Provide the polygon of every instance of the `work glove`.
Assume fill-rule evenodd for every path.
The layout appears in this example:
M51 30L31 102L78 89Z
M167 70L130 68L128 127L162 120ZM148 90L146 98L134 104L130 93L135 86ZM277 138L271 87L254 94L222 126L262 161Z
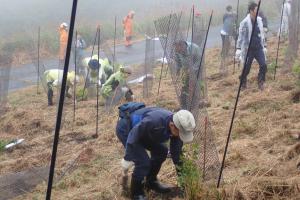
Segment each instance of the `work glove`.
M121 90L123 94L126 94L129 90L130 89L126 87L122 87Z
M236 60L239 60L241 55L241 50L239 49L237 49L235 55Z
M132 90L128 88L126 89L128 89L126 93L125 92L125 97L126 101L133 101L134 96Z
M128 161L123 158L121 161L122 170L125 176L127 175L130 168L134 166L134 163L132 161Z
M268 48L264 47L263 51L266 57L267 53L267 49Z
M55 87L57 87L59 82L57 81L59 80L55 80L52 85Z

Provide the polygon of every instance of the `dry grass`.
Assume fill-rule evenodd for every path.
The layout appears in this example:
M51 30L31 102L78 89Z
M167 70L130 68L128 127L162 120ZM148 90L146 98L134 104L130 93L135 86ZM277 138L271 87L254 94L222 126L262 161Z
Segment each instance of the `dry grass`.
M272 74L268 75L265 91L261 92L257 89L256 78L258 70L257 63L252 68L249 78L249 88L241 93L231 141L227 157L223 187L220 191L223 199L299 199L300 172L296 165L300 162L299 141L291 135L300 130L300 104L291 102L291 96L295 86L295 77L290 74L280 73L286 66L279 68L276 81L271 79ZM117 107L108 114L100 109L100 131L98 139L92 139L91 135L95 133L96 100L89 100L78 103L75 124L72 118L72 105L70 101L66 102L63 128L61 132L58 154L57 167L57 177L63 174L66 169L72 169L54 185L53 199L128 199L122 194L120 160L123 154L123 148L115 136L114 129L117 118ZM0 174L19 171L36 166L44 166L49 164L53 137L53 130L56 114L56 107L46 107L46 98L45 94L35 95L35 88L29 88L10 95L10 106L7 113L0 117L0 133L4 140L9 140L15 138L25 138L25 143L11 152L1 154ZM226 78L218 77L217 73L220 61L215 59L219 57L220 49L212 49L207 51L206 60L208 71L208 87L210 106L208 110L212 126L217 138L216 144L221 158L223 151L228 130L237 89L240 70ZM156 96L157 86L156 82L151 98L144 100L147 105L157 105L165 107L171 110L176 110L178 105L173 86L169 78L162 80L162 86L160 94ZM167 160L160 174L160 178L171 184L177 184L174 168L171 161ZM37 186L35 190L15 199L43 199L45 194L46 182ZM185 199L181 197L160 196L149 192L150 199ZM142 86L138 85L133 88L138 100L142 100L141 93ZM270 39L269 50L269 55L275 55L275 40ZM283 55L279 59L279 64L283 65ZM270 56L269 60L274 60L274 56ZM230 64L230 72L234 68Z

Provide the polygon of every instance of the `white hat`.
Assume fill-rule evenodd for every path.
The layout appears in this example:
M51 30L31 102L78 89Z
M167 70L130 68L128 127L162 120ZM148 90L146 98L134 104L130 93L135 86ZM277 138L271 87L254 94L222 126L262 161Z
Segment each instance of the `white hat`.
M65 28L63 27L67 28L68 26L69 25L65 22L63 22L60 26L61 28Z
M195 121L194 117L192 113L186 110L181 110L179 111L173 115L173 121L175 125L179 130L179 136L183 143L189 143L193 141L193 132L195 128Z

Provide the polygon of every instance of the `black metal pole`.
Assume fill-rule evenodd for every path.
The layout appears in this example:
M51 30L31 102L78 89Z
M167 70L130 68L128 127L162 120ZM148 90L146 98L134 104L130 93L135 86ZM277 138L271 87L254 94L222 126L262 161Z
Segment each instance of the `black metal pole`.
M158 91L157 95L159 95L161 82L162 78L162 75L164 66L164 62L166 55L166 50L168 42L168 40L170 29L170 23L172 16L172 14L170 14L168 24L168 30L167 34L166 41L163 54L161 69L159 83L158 87Z
M283 12L285 1L286 0L283 0L281 14L281 18L279 31L278 38L277 48L276 55L275 65L274 72L274 80L276 79L276 75L278 60L279 50L280 46L281 34L282 28L283 16Z
M94 136L94 138L97 138L98 137L99 117L99 76L100 66L101 68L100 63L99 66L97 73L97 81L96 85L97 89L96 92L97 90L96 111L97 109L96 118L96 132ZM98 47L97 51L98 57L98 63L99 63L100 55L100 27L98 27Z
M52 152L50 169L49 174L47 192L46 196L46 200L50 200L51 199L51 195L53 180L54 176L55 168L56 157L59 139L59 135L60 131L62 117L64 102L65 92L66 88L67 76L69 65L69 64L72 42L74 27L76 15L77 5L77 0L73 0L73 1L70 24L70 28L68 36L68 41L66 53L66 57L64 65L64 69L63 73L61 89L59 102L57 114L55 132Z
M117 20L117 16L115 16L114 29L114 44L113 49L114 47L113 52L113 64L112 62L113 67L113 71L115 71L115 63L116 49L116 32Z
M37 61L37 94L39 94L39 86L40 70L40 25L38 28L38 38L37 51L37 55L38 53L37 58L38 56Z
M76 82L77 70L77 47L78 33L76 29L75 37L75 41L74 56L75 64L74 62L75 77L74 81L73 94L73 123L75 122L76 112L76 88L77 80Z
M87 81L89 74L89 70L90 72L89 66L87 72L85 79L84 88L83 87L82 97L82 99L85 93L85 90L87 86ZM95 46L97 41L98 31L98 27L97 29L94 40L92 51L90 58L92 59L92 58L94 51Z
M241 89L242 83L244 81L245 77L245 68L249 54L249 48L248 48L244 65L241 76L240 82L236 99L233 113L230 126L228 135L227 139L224 153L223 158L219 175L218 179L217 188L219 188L221 180L222 174L224 167L226 157L229 143L230 138L232 130L237 107ZM254 23L254 27L252 30L251 36L250 38L249 47L251 46L253 38L253 35L257 21L257 19L258 13L260 8L261 0L259 0L258 4L257 11Z
M194 85L193 89L193 93L191 101L190 108L194 105L193 104L196 88L197 82L199 78L200 72L200 71L202 64L205 52L205 49L207 41L208 35L210 28L211 23L213 14L213 11L211 11L211 13L209 21L208 27L205 38L203 49L200 62L199 66L197 70L197 75Z
M236 27L235 34L238 34L238 23L239 9L239 0L237 2L237 12L235 24ZM239 38L234 38L235 42L234 54L236 52L237 46L237 39ZM236 59L234 55L234 61L233 74L235 74L235 71ZM237 36L235 35L234 35L235 37Z

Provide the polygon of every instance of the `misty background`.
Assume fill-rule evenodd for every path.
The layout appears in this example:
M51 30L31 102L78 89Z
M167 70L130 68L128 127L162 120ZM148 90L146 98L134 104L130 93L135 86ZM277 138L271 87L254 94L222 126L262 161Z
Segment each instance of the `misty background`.
M222 17L226 6L230 4L236 12L237 0L144 0L78 0L76 20L76 28L84 37L89 44L93 39L97 24L100 24L106 38L109 39L113 37L115 16L117 19L117 37L122 39L122 20L130 10L134 10L136 14L134 20L134 30L136 35L144 35L145 31L148 27L154 28L153 21L161 16L169 15L172 12L178 12L182 11L187 16L189 15L192 5L195 5L195 10L200 12L204 16L208 16L213 9L214 11L213 24L217 25L222 23ZM63 22L69 23L72 3L72 0L0 0L0 46L7 41L14 41L16 46L26 48L32 38L36 38L38 27L41 26L41 38L44 42L43 45L48 47L51 51L56 51L58 44L58 26ZM283 0L263 0L261 9L264 11L270 21L280 21L280 8ZM240 0L239 15L240 21L246 14L246 9L249 1L245 0Z

